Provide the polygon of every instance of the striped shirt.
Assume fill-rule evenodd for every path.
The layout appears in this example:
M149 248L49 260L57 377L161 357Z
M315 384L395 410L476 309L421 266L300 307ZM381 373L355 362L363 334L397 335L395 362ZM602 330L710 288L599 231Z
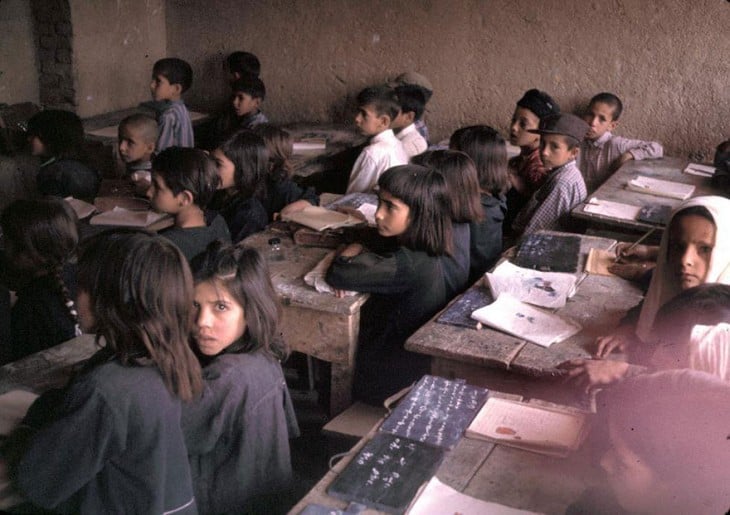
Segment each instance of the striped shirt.
M169 147L175 146L184 147L194 147L194 137L191 119L188 111L184 103L181 100L169 102L165 110L161 112L158 117L159 135L156 149L157 153Z

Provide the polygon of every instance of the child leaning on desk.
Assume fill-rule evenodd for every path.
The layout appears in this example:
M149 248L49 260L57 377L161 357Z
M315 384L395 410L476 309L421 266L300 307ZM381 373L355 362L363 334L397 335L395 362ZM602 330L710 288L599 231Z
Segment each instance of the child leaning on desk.
M663 154L663 148L660 143L649 141L635 140L613 135L612 132L617 126L624 107L621 101L615 94L604 92L596 95L591 99L586 112L583 117L590 127L581 145L578 157L578 166L584 178L588 192L591 193L628 160L637 160L661 158Z
M194 299L194 349L203 367L204 389L201 398L184 406L182 422L187 444L196 499L200 513L266 513L265 507L254 503L254 497L263 502L262 496L279 494L287 488L292 478L289 439L298 436L298 427L280 363L289 353L280 331L281 306L272 284L265 258L254 248L213 244L194 263L195 294Z
M216 191L220 180L213 160L203 150L177 147L170 147L156 156L153 163L152 182L147 192L151 207L156 211L169 214L174 217L174 226L159 233L175 244L189 261L205 250L209 243L218 240L231 241L229 230L223 218L214 212L205 210Z
M192 84L193 74L192 69L186 61L176 58L163 58L154 63L152 74L152 80L150 87L153 99L159 112L158 116L159 134L156 149L158 153L171 146L188 147L194 147L194 136L191 118L189 112L182 99L182 94L189 89Z
M107 513L197 513L183 434L180 424L182 402L194 399L203 388L200 367L188 344L192 318L193 282L187 262L178 249L162 237L148 233L128 230L100 234L88 240L82 249L79 264L77 305L82 329L96 334L101 349L91 357L63 390L46 392L32 404L8 450L19 454L19 460L9 459L10 476L23 497L31 503L53 512L90 514Z
M441 173L416 165L390 167L378 180L379 205L375 216L379 235L393 240L395 250L380 254L368 251L359 244L351 244L338 253L326 275L326 281L336 289L372 293L362 309L353 390L353 397L371 404L380 404L384 399L417 380L430 369L430 357L404 350L405 340L441 308L448 301L441 257L453 252L452 227L447 186Z

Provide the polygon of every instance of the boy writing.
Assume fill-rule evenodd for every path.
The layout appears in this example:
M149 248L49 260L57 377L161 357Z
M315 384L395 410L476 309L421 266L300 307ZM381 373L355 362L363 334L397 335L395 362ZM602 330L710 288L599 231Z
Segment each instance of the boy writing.
M513 224L514 236L518 237L544 229L568 229L568 219L572 208L585 199L587 194L584 180L576 164L580 144L588 130L588 124L575 115L564 113L545 117L542 121L540 129L528 131L541 136L540 149L540 157L548 172L545 182L533 195L517 216Z
M158 137L158 126L156 121L149 116L142 114L134 114L125 118L120 122L118 130L118 145L120 158L125 163L126 174L142 193L146 191L151 182L152 157Z
M188 147L194 147L194 138L192 124L188 110L181 98L183 93L192 85L192 69L188 63L178 58L164 58L156 62L153 67L152 80L150 87L153 99L158 103L160 112L158 116L159 134L157 144L158 153L171 146Z
M398 139L402 144L405 151L409 159L427 150L428 144L424 138L418 131L415 125L415 121L419 120L424 112L425 102L421 89L416 87L406 85L395 88L400 107L400 112L391 123L391 129L393 129Z
M206 213L205 209L218 187L220 180L213 160L203 150L177 147L171 147L162 152L154 158L152 172L152 182L147 192L151 205L156 211L171 214L174 218L174 227L164 231L160 234L173 242L182 252L189 261L205 250L209 243L218 239L230 242L231 237L223 217L213 213Z
M582 173L589 193L593 191L626 162L633 159L637 160L659 158L663 155L663 146L656 142L627 139L619 136L614 136L611 131L615 129L623 109L621 100L614 94L604 92L594 96L591 100L584 118L589 125L589 129L581 145L578 166Z
M408 157L401 143L396 137L390 126L392 121L396 118L400 110L398 99L394 90L386 86L364 88L357 96L358 113L354 119L362 134L371 138L368 144L359 155L351 171L346 193L367 192L373 191L379 177L385 170L394 166L408 164Z

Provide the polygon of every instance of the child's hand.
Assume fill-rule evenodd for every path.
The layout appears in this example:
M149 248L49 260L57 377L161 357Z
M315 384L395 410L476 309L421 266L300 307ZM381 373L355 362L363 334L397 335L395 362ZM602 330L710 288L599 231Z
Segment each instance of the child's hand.
M629 367L628 363L621 361L587 359L574 359L562 363L556 367L567 371L568 379L576 382L587 390L595 386L609 384L619 380L625 376Z
M639 261L655 261L658 253L658 247L639 244L631 248L633 244L626 242L621 242L616 247L615 251L618 263L627 263Z
M655 267L655 264L645 263L621 263L617 262L607 267L609 272L627 280L636 282L640 280L647 271Z
M307 207L313 205L306 200L300 199L289 204L282 209L278 217L275 215L274 219L278 219L282 216L285 216L295 212L301 211Z
M601 358L605 357L616 350L623 353L627 352L629 346L635 342L634 330L633 326L625 325L626 326L621 326L612 334L607 336L599 337L596 342L597 344L597 348L594 357Z
M364 249L363 245L357 243L353 243L348 245L341 250L338 255L344 257L353 257L358 255L362 253Z

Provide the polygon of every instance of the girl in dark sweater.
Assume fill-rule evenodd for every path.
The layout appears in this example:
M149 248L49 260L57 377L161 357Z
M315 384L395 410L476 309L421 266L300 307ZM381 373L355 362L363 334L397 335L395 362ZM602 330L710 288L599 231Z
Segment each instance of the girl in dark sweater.
M428 356L408 352L404 348L405 340L439 310L447 302L447 291L444 276L442 256L452 253L452 227L446 183L441 173L416 165L404 165L391 168L382 174L378 182L379 205L376 214L378 233L382 236L395 239L397 243L396 251L382 254L367 251L361 244L352 244L342 250L335 259L327 274L327 282L338 290L353 290L372 294L362 309L353 393L356 398L376 405L429 372L430 360Z

